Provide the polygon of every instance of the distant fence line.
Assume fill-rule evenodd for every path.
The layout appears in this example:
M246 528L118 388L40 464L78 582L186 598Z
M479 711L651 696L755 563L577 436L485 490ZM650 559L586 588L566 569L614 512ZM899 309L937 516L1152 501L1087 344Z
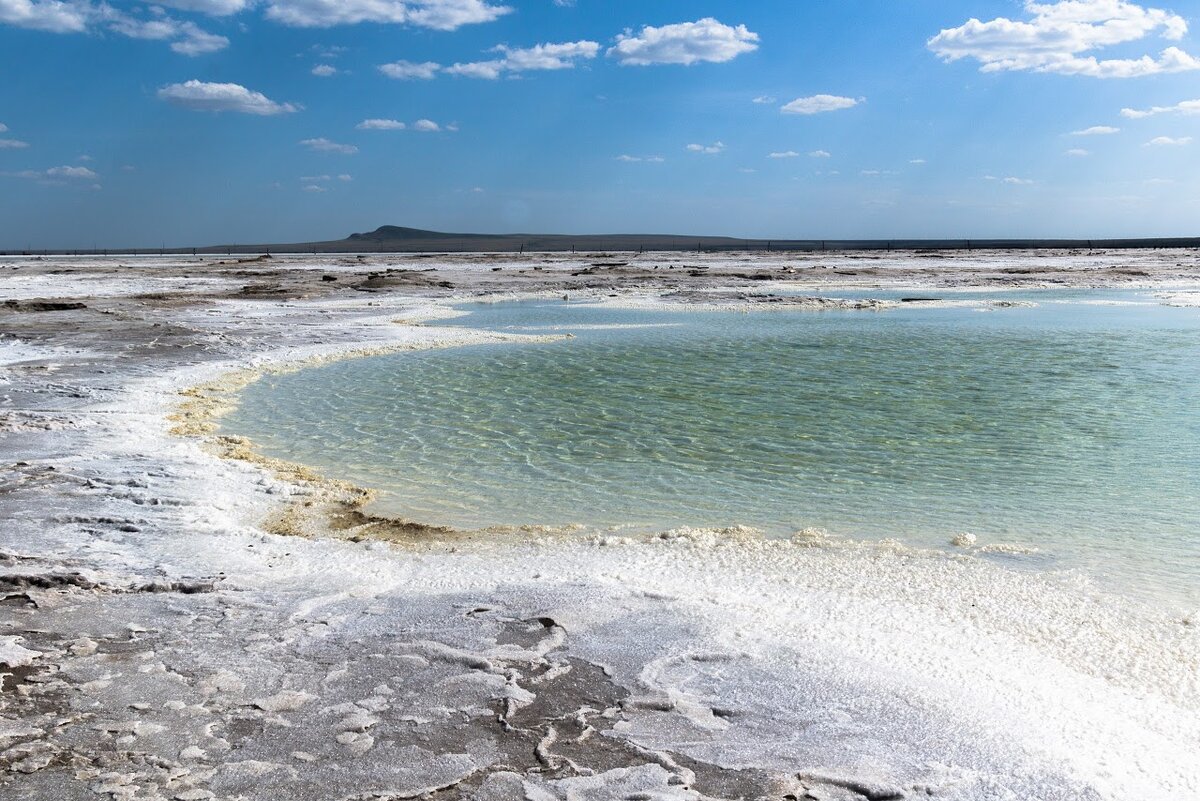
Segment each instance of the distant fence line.
M724 253L757 251L783 253L870 251L923 252L993 250L1052 250L1171 249L1200 248L1200 238L1173 238L1168 239L1112 240L948 240L926 241L898 240L845 241L825 240L798 241L764 240L730 242L684 241L638 243L590 240L576 244L570 242L550 244L541 241L490 243L496 247L448 246L444 243L426 243L403 246L393 243L354 243L353 247L341 244L293 245L238 245L190 248L74 249L0 249L0 257L104 257L189 256L336 255L474 253L480 254L609 252L628 253L667 252Z

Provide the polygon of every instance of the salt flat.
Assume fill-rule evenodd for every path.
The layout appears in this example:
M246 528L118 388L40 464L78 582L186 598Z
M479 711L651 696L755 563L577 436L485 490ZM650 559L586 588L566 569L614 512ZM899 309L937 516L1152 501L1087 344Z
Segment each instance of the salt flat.
M1052 579L897 544L831 543L814 536L768 541L746 530L678 530L639 538L585 538L535 529L485 536L407 525L363 515L355 489L279 465L225 458L238 449L212 438L207 422L239 383L263 371L394 349L444 347L515 337L437 325L459 300L563 296L591 302L769 304L822 308L822 292L909 287L952 303L955 290L1116 286L1160 291L1166 304L1200 285L1200 259L1195 251L794 255L617 254L239 259L0 259L0 405L3 457L0 541L0 788L21 798L336 799L381 798L720 798L1175 799L1200 795L1200 620L1151 613Z

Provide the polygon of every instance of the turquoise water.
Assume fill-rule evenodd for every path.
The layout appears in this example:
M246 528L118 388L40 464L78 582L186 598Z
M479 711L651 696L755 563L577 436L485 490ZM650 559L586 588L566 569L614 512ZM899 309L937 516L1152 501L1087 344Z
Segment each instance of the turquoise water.
M1076 291L1000 296L1037 302L1033 309L905 308L884 312L706 312L621 310L542 302L466 306L470 315L451 324L517 332L576 334L574 339L547 344L497 344L348 361L272 378L246 389L240 409L225 420L225 430L253 437L269 455L312 464L330 473L384 491L377 510L417 520L466 527L577 524L650 530L682 526L751 525L778 536L813 526L849 538L886 538L943 548L959 532L973 532L981 545L1032 545L1037 553L999 557L1043 568L1075 568L1138 595L1200 603L1200 309L1169 309L1138 295Z

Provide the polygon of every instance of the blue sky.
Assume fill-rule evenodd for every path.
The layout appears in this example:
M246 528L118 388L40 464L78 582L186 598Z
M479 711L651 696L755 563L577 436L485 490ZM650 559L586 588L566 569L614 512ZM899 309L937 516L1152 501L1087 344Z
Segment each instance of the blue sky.
M720 234L780 238L1147 236L1200 234L1200 46L1192 29L1200 20L1198 0L1167 6L1108 0L1035 3L1016 0L848 0L844 2L657 0L175 0L161 5L83 0L0 0L0 248L177 245L325 240L391 223L449 231Z

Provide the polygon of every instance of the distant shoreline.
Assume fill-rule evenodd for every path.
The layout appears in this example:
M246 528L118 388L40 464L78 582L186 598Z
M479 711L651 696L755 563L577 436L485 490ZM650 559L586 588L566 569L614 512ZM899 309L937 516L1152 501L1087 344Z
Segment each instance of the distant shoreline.
M831 252L864 251L936 252L940 251L1185 249L1200 248L1200 237L1121 238L1107 239L885 239L856 240L838 239L745 239L729 237L638 234L589 235L534 234L457 234L386 226L368 234L354 234L342 240L296 243L255 244L237 243L201 246L143 248L0 248L0 257L39 256L138 256L195 255L248 256L274 254L346 255L365 254L596 252L632 253L651 252Z

